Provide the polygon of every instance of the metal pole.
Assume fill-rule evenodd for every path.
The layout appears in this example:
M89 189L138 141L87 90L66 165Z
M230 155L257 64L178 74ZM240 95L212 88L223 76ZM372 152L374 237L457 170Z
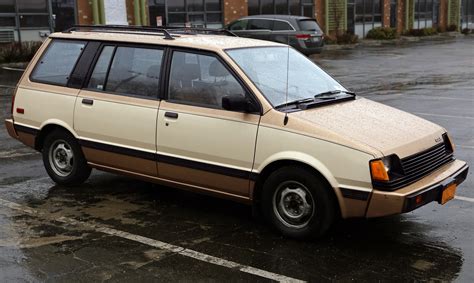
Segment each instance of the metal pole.
M140 7L140 0L134 0L134 24L138 26L142 25L141 24Z
M146 0L141 0L140 3L141 20L141 24L145 26L145 25L149 25L148 20L148 18L146 6Z
M95 25L100 24L99 9L98 0L92 0L92 7L93 21Z
M99 7L100 23L102 24L106 24L105 13L105 11L104 0L99 0Z

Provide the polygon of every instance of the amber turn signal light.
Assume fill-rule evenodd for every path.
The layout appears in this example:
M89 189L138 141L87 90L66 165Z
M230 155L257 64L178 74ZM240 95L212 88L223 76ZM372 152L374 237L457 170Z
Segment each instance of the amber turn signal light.
M389 181L389 178L388 173L382 160L374 160L370 162L370 167L372 178L373 180L380 181Z

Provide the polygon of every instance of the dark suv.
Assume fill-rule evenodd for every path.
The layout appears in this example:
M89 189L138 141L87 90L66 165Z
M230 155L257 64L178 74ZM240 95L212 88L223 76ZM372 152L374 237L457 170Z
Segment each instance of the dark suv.
M241 18L227 25L226 28L239 36L273 41L288 44L295 48L304 54L308 55L321 52L323 47L323 33L315 19L301 16L279 15L256 15Z

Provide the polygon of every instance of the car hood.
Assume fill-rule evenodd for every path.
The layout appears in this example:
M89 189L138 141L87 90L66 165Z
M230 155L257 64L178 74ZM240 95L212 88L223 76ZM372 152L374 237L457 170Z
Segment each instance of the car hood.
M296 118L301 119L329 132L333 135L339 136L343 140L349 140L354 144L361 144L365 147L369 147L378 151L384 155L396 154L402 158L421 151L431 147L443 140L442 135L445 131L442 127L409 113L363 98L359 98L352 101L333 104L302 111L292 113L291 116Z

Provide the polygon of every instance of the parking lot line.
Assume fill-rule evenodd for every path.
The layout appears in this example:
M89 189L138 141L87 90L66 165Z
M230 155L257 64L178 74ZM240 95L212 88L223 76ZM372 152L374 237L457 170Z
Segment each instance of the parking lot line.
M456 194L455 199L456 199L460 200L474 203L474 198L470 198L461 196L457 196Z
M8 208L28 214L33 216L61 222L69 225L80 226L101 233L126 239L143 244L168 251L177 254L195 259L204 262L220 266L261 277L280 282L306 282L301 280L274 273L220 258L203 253L190 249L145 237L103 226L93 223L76 220L68 217L52 218L45 213L35 209L16 203L6 200L0 198L0 205Z

